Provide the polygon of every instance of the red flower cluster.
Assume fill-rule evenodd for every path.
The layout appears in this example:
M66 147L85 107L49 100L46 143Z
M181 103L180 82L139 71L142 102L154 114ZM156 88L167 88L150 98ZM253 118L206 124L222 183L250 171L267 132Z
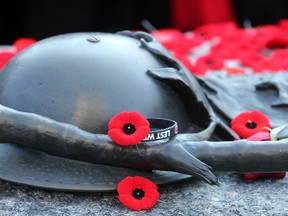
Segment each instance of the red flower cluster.
M256 110L252 110L254 111L240 113L240 114L235 117L231 122L231 129L237 133L240 137L245 138L249 140L256 141L260 141L271 140L270 129L271 131L271 125L268 117L261 112ZM286 176L286 172L273 172L271 173L245 173L244 172L243 177L246 182L251 183L257 180L257 179L268 178L283 178Z
M173 54L175 58L179 60L194 74L200 76L205 75L207 71L220 70L224 70L230 74L238 73L243 74L244 71L249 69L256 73L270 71L276 72L288 70L288 49L286 49L288 45L288 20L282 20L276 25L267 25L251 28L239 28L236 24L232 22L216 24L207 24L197 28L190 32L182 33L174 29L164 29L150 33ZM234 65L229 65L229 60L234 62ZM209 45L207 50L207 44Z
M143 177L139 176L131 177L132 176L128 176L121 180L117 186L117 191L119 195L119 200L127 207L133 210L147 210L152 208L157 202L160 196L157 185L155 184L151 181Z
M118 144L124 146L135 145L142 141L149 133L150 131L150 124L147 119L137 112L120 112L111 119L108 125L108 134L113 141Z
M11 47L4 49L3 47L2 51L0 48L0 70L8 63L10 59L16 55L18 53L29 46L35 43L36 41L36 40L29 38L19 38L13 43L12 47Z

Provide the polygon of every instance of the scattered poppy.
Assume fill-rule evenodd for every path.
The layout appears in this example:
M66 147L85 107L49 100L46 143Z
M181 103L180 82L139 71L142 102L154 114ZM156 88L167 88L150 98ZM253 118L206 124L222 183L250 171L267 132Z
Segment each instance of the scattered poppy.
M245 139L248 139L246 140L257 141L270 141L271 139L270 132L259 132L257 133L256 133Z
M124 146L135 145L140 142L149 134L150 130L150 125L147 119L137 112L120 112L111 119L108 125L108 134L113 141L118 144Z
M195 66L195 70L194 73L199 76L204 75L209 70L221 70L219 69L223 68L223 60L220 56L214 55L205 55L207 56L203 56L197 59Z
M238 74L247 74L247 72L264 73L269 71L276 72L288 71L288 55L286 51L288 47L288 19L281 19L277 25L266 25L250 28L238 28L234 22L228 22L203 25L190 31L183 33L176 29L165 29L152 32L159 41L172 53L174 57L181 61L191 73L197 76L201 76L205 75L207 70L211 71L222 70L226 71L229 75ZM242 67L243 71L225 70L225 61L231 59L239 61L239 67ZM209 60L210 56L216 56L213 61ZM209 57L202 58L204 55ZM279 51L281 52L279 56Z
M239 136L243 138L247 138L255 134L256 133L266 131L270 129L271 125L269 119L266 115L261 112L257 110L252 110L254 111L243 112L236 116L231 122L231 129L236 132Z
M247 183L251 183L259 179L272 178L277 179L281 179L285 177L286 176L286 172L276 172L274 173L247 173L243 174L243 177Z
M119 198L120 202L130 209L138 211L151 209L157 202L160 196L157 185L155 184L151 181L143 177L139 176L131 177L133 176L128 176L121 180L117 186L117 191L119 195Z

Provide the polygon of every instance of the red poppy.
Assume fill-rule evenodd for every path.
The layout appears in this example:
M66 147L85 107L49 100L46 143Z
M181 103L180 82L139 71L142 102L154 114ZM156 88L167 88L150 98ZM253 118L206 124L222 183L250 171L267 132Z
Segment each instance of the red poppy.
M117 191L119 195L119 198L120 202L130 209L139 211L142 210L147 210L152 208L157 202L160 196L157 185L155 184L151 181L143 177L139 176L131 177L133 176L128 176L121 180L117 186Z
M108 125L108 134L113 141L118 144L124 146L134 145L140 142L149 134L150 130L150 125L147 119L137 112L120 112L111 119Z
M234 22L210 24L203 25L191 31L183 33L175 29L164 29L153 32L156 38L158 37L160 42L169 50L174 53L173 55L179 60L195 75L201 76L205 75L207 70L221 70L223 66L222 62L228 59L238 60L243 68L244 72L251 69L252 72L257 73L262 73L270 71L277 72L287 71L288 66L287 55L283 52L284 55L274 55L274 52L287 50L288 44L288 19L281 19L277 25L267 25L251 28L238 28ZM207 56L216 56L221 60L210 60L202 59L203 55L190 55L195 50L200 54L203 45L206 57ZM227 70L231 74L236 74L240 73L246 74L241 71ZM210 45L210 51L208 54L205 50ZM215 66L217 68L211 68Z
M271 128L271 126L268 118L262 113L256 110L254 110L250 112L245 112L241 113L232 120L231 125L232 130L233 130L240 136L249 140L256 141L262 141L271 140L271 136L270 132L263 132L263 130ZM268 178L283 178L286 176L286 172L273 172L271 173L246 173L242 174L243 178L247 183L251 183L259 179Z
M247 138L255 134L256 133L267 130L267 128L271 128L271 125L269 120L267 116L261 112L257 110L247 112L243 112L236 116L231 122L231 129L236 132L239 136L243 138Z

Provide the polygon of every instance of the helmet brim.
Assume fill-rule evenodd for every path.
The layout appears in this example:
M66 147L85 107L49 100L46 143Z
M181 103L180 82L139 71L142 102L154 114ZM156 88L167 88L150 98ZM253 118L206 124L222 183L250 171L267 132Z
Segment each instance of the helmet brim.
M193 176L167 171L147 171L106 165L94 164L53 156L34 150L21 148L12 144L2 143L0 146L0 179L18 184L39 188L63 191L80 192L98 192L113 191L116 189L118 182L127 176L141 176L149 179L158 185L166 184L190 178Z

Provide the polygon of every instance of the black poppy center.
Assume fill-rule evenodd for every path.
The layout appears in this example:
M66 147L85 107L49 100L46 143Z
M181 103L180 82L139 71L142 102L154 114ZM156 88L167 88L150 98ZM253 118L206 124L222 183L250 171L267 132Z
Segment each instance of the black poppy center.
M133 124L129 123L128 123L126 124L122 127L122 128L124 132L125 133L129 135L134 133L136 130L135 126Z
M206 60L206 64L209 65L213 64L213 61L209 59L210 60Z
M205 32L201 32L198 34L202 37L204 37L206 35Z
M133 190L132 195L135 199L142 199L144 197L145 193L142 189L137 188Z
M250 129L253 129L257 127L257 124L255 122L249 121L246 123L246 127Z

